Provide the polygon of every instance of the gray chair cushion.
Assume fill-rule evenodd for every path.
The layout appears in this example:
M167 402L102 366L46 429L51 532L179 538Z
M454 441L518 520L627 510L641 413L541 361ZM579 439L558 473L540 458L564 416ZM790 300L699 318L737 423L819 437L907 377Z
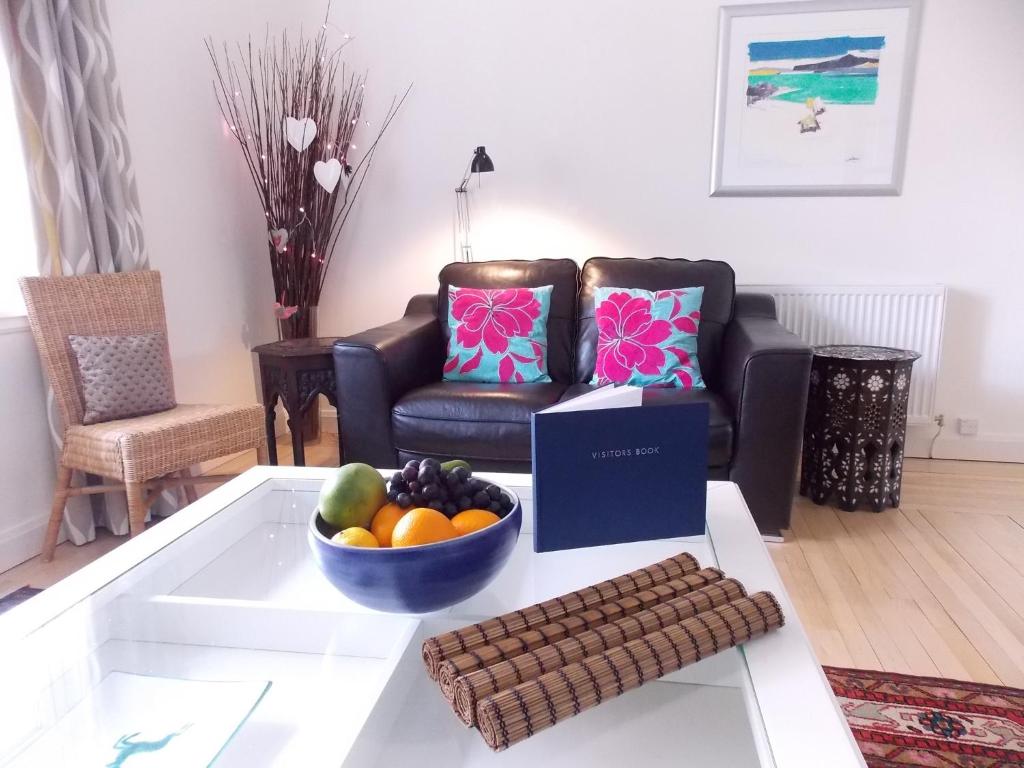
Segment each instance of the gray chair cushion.
M154 413L174 408L176 404L166 338L162 331L143 335L109 336L86 336L70 335L68 339L77 361L80 389L83 401L83 424L92 424Z

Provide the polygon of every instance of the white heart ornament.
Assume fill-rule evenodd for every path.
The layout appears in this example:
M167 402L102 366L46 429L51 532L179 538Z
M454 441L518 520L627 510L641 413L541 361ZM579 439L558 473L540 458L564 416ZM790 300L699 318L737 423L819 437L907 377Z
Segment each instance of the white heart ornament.
M270 242L278 253L284 252L288 242L288 230L283 228L269 230L268 234Z
M305 150L313 141L317 134L317 127L314 121L310 118L297 119L288 115L285 120L285 132L288 143L295 149L300 152Z
M332 193L335 189L342 176L342 165L338 159L333 158L325 162L323 161L317 161L314 165L313 173L316 180L328 193Z

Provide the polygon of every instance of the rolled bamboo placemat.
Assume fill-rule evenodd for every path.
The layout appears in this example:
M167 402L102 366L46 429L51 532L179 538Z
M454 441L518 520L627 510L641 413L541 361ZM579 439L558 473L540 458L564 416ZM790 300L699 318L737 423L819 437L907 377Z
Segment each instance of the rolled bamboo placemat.
M785 618L775 598L769 592L760 592L748 597L739 599L631 641L596 656L592 656L481 700L477 707L478 728L486 743L495 751L501 751L563 720L718 652L782 626Z
M548 623L562 617L651 587L699 570L700 566L692 555L684 552L660 562L570 593L478 623L426 639L422 647L422 655L429 677L436 680L439 664L449 657L495 641L532 627Z
M696 590L723 578L724 574L716 568L706 568L636 593L564 617L560 619L472 649L466 653L453 656L443 661L438 668L437 680L443 694L450 702L454 700L454 682L459 677L531 651L638 612L653 605Z
M734 579L723 579L697 590L588 631L583 632L457 678L454 683L453 707L461 720L471 726L476 724L476 704L481 699L579 661L586 657L604 652L650 633L678 623L709 610L746 596L744 586Z

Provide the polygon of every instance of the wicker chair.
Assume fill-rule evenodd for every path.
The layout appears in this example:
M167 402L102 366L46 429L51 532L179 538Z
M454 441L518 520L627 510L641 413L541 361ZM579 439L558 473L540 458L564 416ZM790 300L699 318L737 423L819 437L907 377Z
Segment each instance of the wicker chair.
M53 389L63 420L63 445L53 503L43 547L43 559L48 562L53 557L68 496L126 490L131 537L143 531L146 513L163 488L184 486L188 501L195 501L195 482L221 482L230 476L191 477L188 468L194 464L255 448L259 464L267 461L263 408L258 405L181 405L158 413L83 426L83 404L76 378L76 363L67 336L71 335L124 335L167 332L160 275L156 270L63 277L22 278L20 282L30 324L46 374ZM118 482L84 487L70 487L74 469Z

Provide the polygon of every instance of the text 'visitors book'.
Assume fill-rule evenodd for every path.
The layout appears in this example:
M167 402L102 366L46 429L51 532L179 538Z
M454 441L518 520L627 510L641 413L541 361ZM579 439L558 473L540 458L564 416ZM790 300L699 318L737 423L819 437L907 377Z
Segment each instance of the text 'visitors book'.
M533 471L535 522L534 550L540 552L635 541L705 534L705 519L709 409L706 403L641 407L642 389L634 387L607 387L533 414Z

